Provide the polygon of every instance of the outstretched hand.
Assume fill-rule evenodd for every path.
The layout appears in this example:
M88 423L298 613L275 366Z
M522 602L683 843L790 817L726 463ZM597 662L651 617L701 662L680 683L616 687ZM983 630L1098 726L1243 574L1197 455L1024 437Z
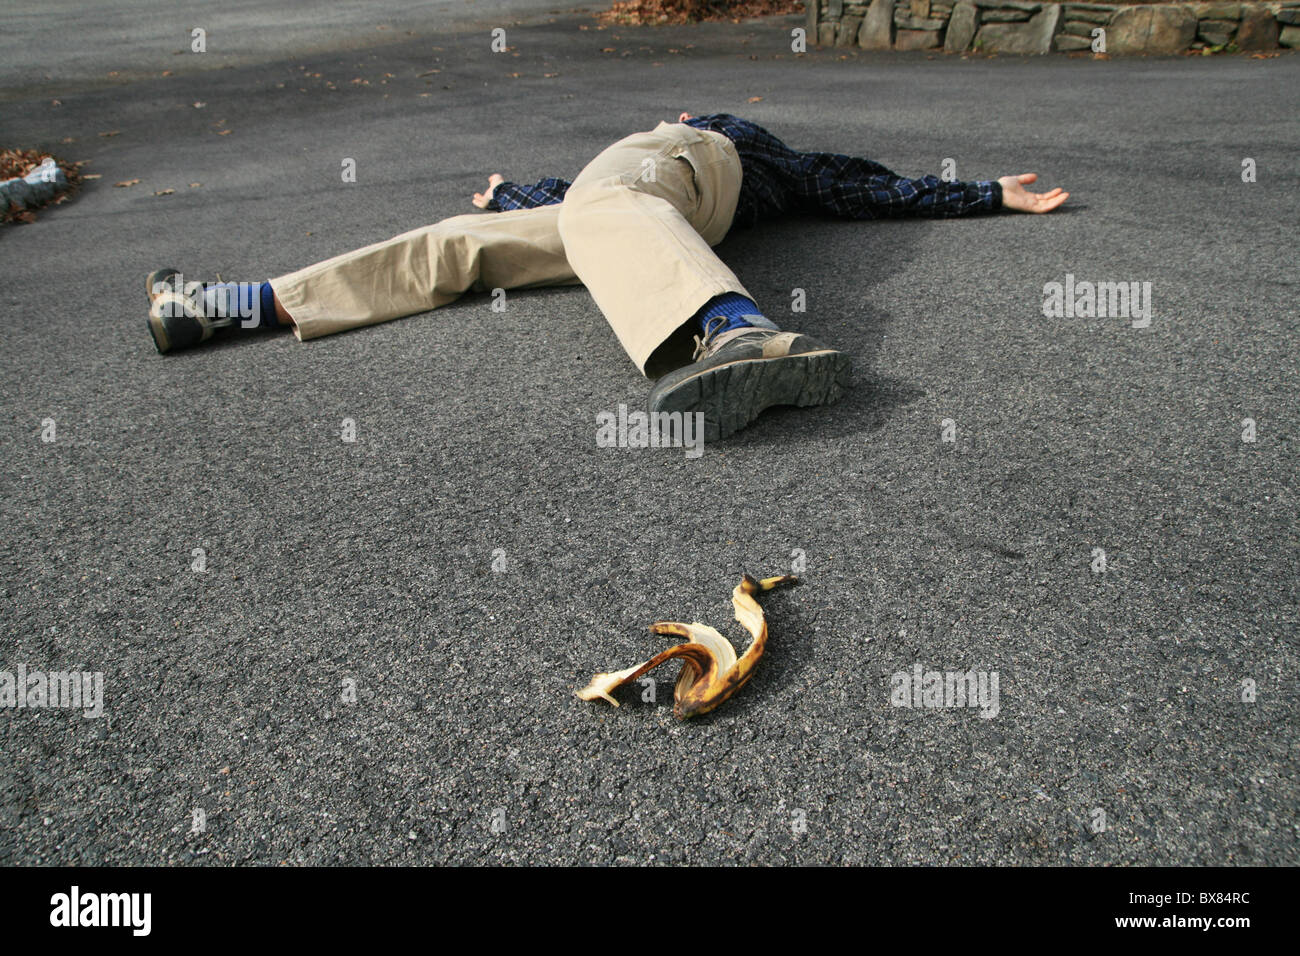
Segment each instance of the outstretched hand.
M1070 194L1059 187L1045 193L1031 192L1024 187L1037 181L1038 176L1035 172L1013 176L1005 176L998 179L1003 191L1003 207L1010 210L1029 213L1047 213L1060 207L1068 198Z
M482 193L474 193L472 200L473 205L481 209L485 209L490 201L497 186L501 184L504 180L501 174L495 173L489 177L489 184L487 190Z

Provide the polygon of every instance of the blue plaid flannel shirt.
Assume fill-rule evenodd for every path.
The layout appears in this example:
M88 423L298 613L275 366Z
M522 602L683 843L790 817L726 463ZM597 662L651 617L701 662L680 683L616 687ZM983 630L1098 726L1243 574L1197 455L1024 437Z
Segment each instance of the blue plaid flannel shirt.
M934 176L915 178L901 177L872 160L825 152L802 152L793 150L764 128L729 114L713 114L686 120L687 125L723 133L735 144L742 167L742 182L733 226L751 227L759 221L790 212L820 212L847 219L870 219L907 216L950 217L998 210L1002 204L1002 190L998 181L946 182ZM487 209L501 211L561 203L571 181L550 177L528 186L505 181L497 187Z

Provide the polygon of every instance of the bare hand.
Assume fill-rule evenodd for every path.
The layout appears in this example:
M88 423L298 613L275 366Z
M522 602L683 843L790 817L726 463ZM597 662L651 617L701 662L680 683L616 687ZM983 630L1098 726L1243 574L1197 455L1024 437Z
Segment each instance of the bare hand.
M1035 183L1038 177L1036 173L1028 173L1015 176L1005 176L998 179L1003 191L1003 207L1015 211L1030 213L1047 213L1061 206L1068 198L1070 194L1059 187L1045 193L1035 193L1025 189L1025 185Z
M490 174L488 189L482 193L475 193L472 199L473 205L481 209L485 209L490 201L497 186L501 184L504 180L502 175L498 173Z
M688 120L695 117L687 112L682 112L678 118L678 123L684 123Z

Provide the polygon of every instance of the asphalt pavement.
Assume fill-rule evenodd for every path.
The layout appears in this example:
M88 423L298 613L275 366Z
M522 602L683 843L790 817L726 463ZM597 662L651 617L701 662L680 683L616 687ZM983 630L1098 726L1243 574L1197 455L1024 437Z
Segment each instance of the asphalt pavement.
M1297 252L1300 58L1026 58L790 51L801 17L687 27L599 29L589 14L541 5L393 4L388 22L345 4L336 22L247 3L194 54L186 42L204 11L136 1L129 17L92 19L81 36L24 12L1 46L0 144L51 149L97 176L70 202L0 232L0 670L101 672L103 716L57 707L0 707L0 862L33 864L788 863L865 864L1297 864L1297 845ZM516 180L573 175L606 144L684 111L743 114L797 146L866 155L903 173L985 178L1032 170L1074 195L1059 214L853 223L798 218L730 235L719 249L779 325L806 331L853 354L858 384L836 407L776 411L695 459L678 450L597 447L596 415L643 405L648 389L581 286L467 297L439 311L306 343L271 333L161 357L145 331L144 273L171 264L195 278L264 279L460 212L493 171ZM627 667L666 646L646 625L659 619L708 622L745 645L728 599L739 577L795 570L801 584L764 596L771 646L752 682L710 716L674 720L670 677L623 691L620 709L572 695L594 672ZM1047 288L1068 279L1149 287L1150 316L1044 316ZM996 707L929 707L909 694L916 668L996 679Z

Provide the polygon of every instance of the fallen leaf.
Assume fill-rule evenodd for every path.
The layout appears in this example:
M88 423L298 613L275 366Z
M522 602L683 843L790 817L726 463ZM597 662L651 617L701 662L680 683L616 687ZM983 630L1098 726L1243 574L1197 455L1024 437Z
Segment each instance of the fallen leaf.
M87 174L82 177L85 180L96 180L102 178L102 174Z
M194 108L199 109L206 107L206 102L196 101L192 104Z
M162 190L154 192L154 196L162 196L174 194L175 190L174 188L167 188Z
M120 130L111 130L113 131L101 132L97 135L107 138L119 135Z
M52 99L51 104L54 108L62 105L61 101L57 99Z
M233 131L230 129L226 129L217 131L217 135L228 135Z
M752 103L757 103L763 100L763 96L756 96L754 97L750 97L747 102Z
M114 183L114 187L129 187L134 185L140 183L141 179L135 178L137 179L126 180Z
M188 184L190 188L196 188L202 185L200 182L192 182Z
M76 141L74 137L65 137L59 141L63 144L67 144L72 143Z
M418 74L418 77L423 77L435 74L442 72L442 69L432 69L422 73Z

